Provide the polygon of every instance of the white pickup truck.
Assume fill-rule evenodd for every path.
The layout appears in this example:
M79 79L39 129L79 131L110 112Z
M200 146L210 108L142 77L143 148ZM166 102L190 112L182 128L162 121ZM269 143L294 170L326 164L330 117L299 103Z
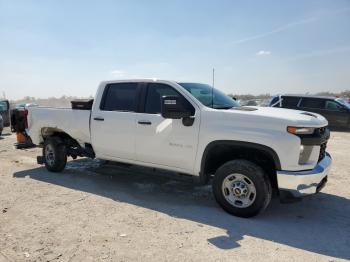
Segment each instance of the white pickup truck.
M285 109L264 107L240 107L236 101L210 86L205 84L155 80L125 80L101 82L94 101L78 104L71 109L33 107L28 109L28 131L33 143L43 147L43 155L38 158L38 163L45 164L48 171L59 172L65 168L67 157L84 156L157 168L193 175L202 184L212 181L213 193L218 203L228 212L236 216L249 217L256 215L267 207L271 199L272 190L276 189L281 199L287 201L296 199L302 196L316 193L325 185L331 164L331 157L326 151L326 144L329 138L326 118L314 113Z

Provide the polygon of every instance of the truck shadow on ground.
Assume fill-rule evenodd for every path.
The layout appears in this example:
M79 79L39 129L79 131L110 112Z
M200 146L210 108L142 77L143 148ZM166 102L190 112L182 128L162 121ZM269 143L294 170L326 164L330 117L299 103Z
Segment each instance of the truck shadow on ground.
M119 167L111 165L100 165L95 161L82 159L68 163L67 168L63 173L50 173L44 168L39 168L17 172L12 175L16 178L29 177L36 180L90 193L164 213L170 216L187 220L223 229L228 233L206 240L220 249L230 249L239 247L237 241L241 240L246 236L251 236L311 252L344 259L350 259L350 200L334 195L322 193L305 199L301 202L292 204L280 204L278 199L273 199L268 209L258 217L246 219L231 216L226 213L218 206L213 198L210 186L197 186L186 178L175 179L164 172L154 172L150 169Z

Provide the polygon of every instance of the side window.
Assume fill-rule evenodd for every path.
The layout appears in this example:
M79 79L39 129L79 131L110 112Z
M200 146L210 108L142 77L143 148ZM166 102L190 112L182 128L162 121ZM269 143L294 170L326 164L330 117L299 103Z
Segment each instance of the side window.
M333 111L341 111L341 110L343 107L341 105L334 101L326 101L325 109Z
M105 93L102 100L100 109L106 111L136 111L137 104L137 95L138 83L117 83L115 84L111 84L106 87Z
M303 98L300 104L300 107L307 108L319 109L323 109L325 104L325 101L323 99L313 98Z
M282 107L289 108L296 108L299 102L300 98L298 97L283 97L282 103Z
M144 108L145 113L153 114L157 114L161 113L161 97L164 96L177 96L181 98L183 98L183 103L185 103L185 106L191 109L191 111L194 115L194 109L192 105L179 93L172 87L168 85L164 84L153 83L149 84L148 84L145 103L145 110Z

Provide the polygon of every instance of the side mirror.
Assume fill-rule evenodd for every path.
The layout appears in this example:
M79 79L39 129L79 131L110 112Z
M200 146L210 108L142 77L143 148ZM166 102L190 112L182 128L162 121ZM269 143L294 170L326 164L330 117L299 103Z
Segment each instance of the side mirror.
M191 116L191 112L183 105L182 100L180 97L176 96L163 96L161 99L161 113L162 117L170 119L179 119L189 117Z

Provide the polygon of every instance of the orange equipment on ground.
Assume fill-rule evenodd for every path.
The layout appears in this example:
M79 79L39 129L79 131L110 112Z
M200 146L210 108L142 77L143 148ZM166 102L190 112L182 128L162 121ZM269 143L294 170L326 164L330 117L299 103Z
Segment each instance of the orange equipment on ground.
M25 135L21 132L17 132L16 134L17 138L17 142L20 143L25 143L27 139Z
M28 110L24 108L16 108L11 111L11 130L16 133L17 141L16 145L15 143L16 148L20 149L21 148L29 148L34 146L30 138L26 132L27 127L28 129L28 124L27 120Z

